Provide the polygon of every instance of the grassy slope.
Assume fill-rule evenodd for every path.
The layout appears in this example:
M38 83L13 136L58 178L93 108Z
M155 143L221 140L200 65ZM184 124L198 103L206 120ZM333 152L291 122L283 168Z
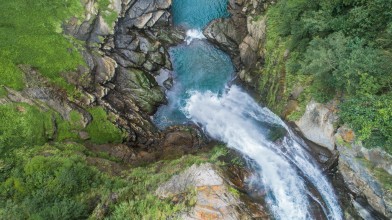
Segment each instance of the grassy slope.
M74 70L79 65L83 64L82 58L75 47L71 38L66 38L62 33L61 25L63 21L71 17L71 15L80 15L84 12L80 1L70 0L37 0L33 1L21 0L16 0L12 1L0 1L0 13L2 18L0 22L0 85L4 85L20 91L24 86L22 73L17 66L19 64L29 64L36 68L46 77L56 84L72 92L73 87L65 82L63 78L59 76L60 73Z

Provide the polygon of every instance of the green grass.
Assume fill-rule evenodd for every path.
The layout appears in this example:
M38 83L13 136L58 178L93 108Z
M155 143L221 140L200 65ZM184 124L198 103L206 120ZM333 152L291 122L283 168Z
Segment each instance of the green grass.
M91 142L96 143L94 144L115 143L120 143L123 141L124 133L109 120L110 119L105 111L102 107L94 107L96 108L91 108L89 111L91 114L93 118L92 122L87 126L86 130L89 134L91 138Z
M8 104L0 105L0 117L2 122L0 124L0 155L14 148L25 146L39 145L45 143L49 139L53 132L52 121L52 116L50 112L44 112L33 106L21 103L16 104L12 103Z
M83 64L82 58L80 54L76 49L71 39L64 36L61 32L61 26L62 22L74 15L82 15L83 9L80 1L70 0L36 0L32 1L20 0L15 0L11 1L0 1L0 8L1 19L0 24L0 85L4 85L20 91L24 85L22 72L17 67L18 64L28 64L38 69L42 75L46 76L54 83L70 91L74 90L59 74L74 70L77 66Z

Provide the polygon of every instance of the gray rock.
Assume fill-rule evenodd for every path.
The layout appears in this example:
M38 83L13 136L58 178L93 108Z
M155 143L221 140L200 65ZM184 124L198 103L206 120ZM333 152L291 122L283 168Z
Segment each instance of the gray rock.
M131 69L119 68L116 79L116 90L120 91L123 94L133 99L138 106L147 114L153 114L156 110L159 105L165 103L165 97L163 93L153 77L146 73L140 70L135 69Z
M145 0L141 1L136 1L127 12L125 15L124 23L127 28L135 27L141 29L147 27L153 27L156 23L167 11L163 11L170 7L172 2L171 0Z
M211 41L220 47L224 51L228 53L232 58L234 62L237 67L239 66L239 60L237 59L239 52L239 46L242 41L247 34L246 25L246 21L245 17L237 16L232 16L231 18L223 19L219 19L215 20L209 24L203 32L204 35Z
M335 147L335 141L334 137L335 131L333 124L335 123L337 119L336 115L323 105L312 101L307 105L305 114L301 118L296 124L307 139L311 140L317 144L327 148L332 151Z
M99 83L100 84L104 84L106 83L112 79L115 73L115 69L117 68L117 63L111 58L107 56L102 57L94 56L94 59L96 63L95 76L95 82Z
M133 51L129 50L128 50L123 49L119 50L124 57L128 60L135 64L135 65L139 66L143 65L143 64L146 60L146 55L143 53Z

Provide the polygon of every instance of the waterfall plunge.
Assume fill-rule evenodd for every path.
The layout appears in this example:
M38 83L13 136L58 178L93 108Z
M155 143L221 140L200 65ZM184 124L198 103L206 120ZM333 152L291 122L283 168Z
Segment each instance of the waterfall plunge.
M301 219L313 219L309 210L309 201L308 197L311 193L308 190L305 181L298 171L302 173L307 180L311 182L318 191L326 205L323 209L328 219L338 220L343 218L337 199L335 197L333 189L312 159L290 131L279 145L268 140L266 133L260 126L260 122L265 122L273 124L279 124L287 129L287 126L275 115L266 108L261 107L248 95L236 86L232 86L227 93L220 97L212 92L193 92L188 100L186 105L183 110L187 117L196 123L201 125L205 131L212 137L228 144L228 146L239 151L255 162L259 168L259 173L260 179L267 193L267 202L276 219L288 219L292 220Z

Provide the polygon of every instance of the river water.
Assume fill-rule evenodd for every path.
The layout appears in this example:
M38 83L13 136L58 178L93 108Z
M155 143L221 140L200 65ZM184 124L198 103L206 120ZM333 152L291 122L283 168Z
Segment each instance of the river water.
M237 85L228 85L234 74L234 68L229 56L217 49L204 38L201 31L211 20L221 17L227 17L227 0L174 0L172 10L174 23L188 30L186 42L171 49L170 53L173 64L174 85L167 93L168 105L162 106L154 117L155 124L162 128L170 125L179 124L191 121L197 124L210 136L227 144L227 146L242 153L247 160L255 167L252 180L266 192L265 200L269 210L275 219L289 220L304 219L342 219L342 213L333 189L328 180L308 153L306 144L292 133L283 121L268 109L260 106L243 90ZM276 141L270 139L271 128L277 126L286 130L286 136ZM318 207L318 212L314 211L312 207Z

